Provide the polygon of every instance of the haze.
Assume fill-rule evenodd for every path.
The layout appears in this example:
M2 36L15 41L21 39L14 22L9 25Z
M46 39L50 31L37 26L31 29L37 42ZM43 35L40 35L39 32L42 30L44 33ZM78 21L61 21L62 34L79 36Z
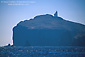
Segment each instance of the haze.
M58 10L59 16L60 16L66 19L67 20L83 24L85 25L85 0L41 0L43 1L39 0L35 0L31 2L30 2L31 0L21 0L24 1L30 1L26 4L22 5L10 5L6 3L2 3L1 1L11 1L9 0L0 0L0 27L1 25L0 30L0 46L2 46L6 45L10 43L10 44L14 44L12 42L12 28L16 25L18 24L16 23L20 23L19 22L27 19L28 20L31 18L35 17L34 16L46 14L54 14L56 10L57 12ZM10 0L13 1L20 1L18 0Z

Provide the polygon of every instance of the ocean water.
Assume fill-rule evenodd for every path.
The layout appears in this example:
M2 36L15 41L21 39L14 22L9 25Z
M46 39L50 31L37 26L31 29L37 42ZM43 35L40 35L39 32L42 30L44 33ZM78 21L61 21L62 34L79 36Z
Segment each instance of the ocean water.
M79 47L65 46L35 46L25 47L17 46L19 47L15 46L13 47L0 47L0 57L85 57L85 47Z

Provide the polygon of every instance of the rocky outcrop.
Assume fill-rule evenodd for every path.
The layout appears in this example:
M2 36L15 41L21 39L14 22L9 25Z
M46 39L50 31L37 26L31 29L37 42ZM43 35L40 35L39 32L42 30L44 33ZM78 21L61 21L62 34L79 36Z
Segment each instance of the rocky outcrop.
M54 15L54 16L49 14L43 15L38 16L34 17L34 19L27 20L19 22L13 29L13 45L16 46L85 46L85 25L77 23L76 23L69 21L62 19L64 18L58 17L57 11Z

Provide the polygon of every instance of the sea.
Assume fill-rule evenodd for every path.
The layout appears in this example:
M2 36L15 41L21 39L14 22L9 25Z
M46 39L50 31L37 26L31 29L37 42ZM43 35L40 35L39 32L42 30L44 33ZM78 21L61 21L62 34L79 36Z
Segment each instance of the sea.
M85 47L71 46L30 46L26 47L18 46L14 46L12 47L0 47L0 57L85 57Z

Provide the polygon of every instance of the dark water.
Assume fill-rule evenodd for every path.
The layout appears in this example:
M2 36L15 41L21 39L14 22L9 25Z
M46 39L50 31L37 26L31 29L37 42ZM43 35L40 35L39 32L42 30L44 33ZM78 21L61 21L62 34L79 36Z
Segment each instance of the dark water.
M85 57L85 47L70 47L72 46L64 47L59 47L55 46L57 47L51 47L53 46L49 47L51 46L47 47L42 47L38 46L32 47L33 46L29 47L0 47L0 57Z

